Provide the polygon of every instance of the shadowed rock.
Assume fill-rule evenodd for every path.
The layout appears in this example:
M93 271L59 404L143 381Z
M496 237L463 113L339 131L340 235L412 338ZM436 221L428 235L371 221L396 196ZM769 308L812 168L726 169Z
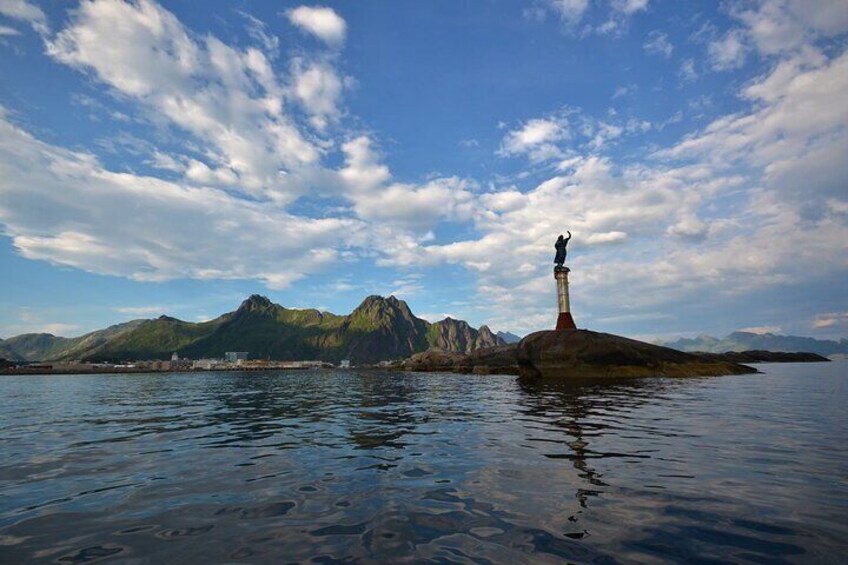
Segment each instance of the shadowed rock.
M424 372L443 372L485 374L518 374L518 368L515 355L517 344L508 344L476 350L468 354L447 351L436 348L431 348L424 352L416 354L405 360L398 368L409 371Z

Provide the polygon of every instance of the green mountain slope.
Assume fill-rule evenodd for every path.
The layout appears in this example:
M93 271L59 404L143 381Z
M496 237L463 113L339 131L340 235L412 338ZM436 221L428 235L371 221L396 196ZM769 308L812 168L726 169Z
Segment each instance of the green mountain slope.
M81 356L84 360L101 362L146 359L157 359L164 360L170 358L173 352L181 352L195 342L211 335L224 321L227 314L212 321L197 323L186 322L167 316L162 316L156 319L146 321L130 331L121 334L95 350Z
M45 333L38 333L24 334L7 339L3 342L9 350L15 354L18 360L33 361L49 361L67 359L77 359L89 357L112 340L143 325L148 320L134 320L89 333L73 338L67 338Z
M207 322L192 323L165 316L151 320L137 320L74 338L66 338L43 334L29 334L6 340L10 352L32 361L83 359L87 361L117 361L167 359L175 352L180 356L195 359L207 357L221 358L226 351L248 351L251 359L296 360L321 360L335 363L347 358L358 364L405 358L432 346L465 353L504 343L485 326L477 330L460 320L448 319L432 324L415 316L405 302L394 297L369 296L349 315L341 316L312 309L289 309L273 303L264 296L254 295L243 302L238 309Z
M24 361L24 359L4 340L0 339L0 359L4 359L8 361Z
M324 359L318 339L340 325L342 317L312 309L301 310L284 308L259 295L253 295L242 303L235 312L225 315L221 323L208 335L176 350L179 354L190 358L221 357L227 351L248 351L252 359L296 360L301 359Z

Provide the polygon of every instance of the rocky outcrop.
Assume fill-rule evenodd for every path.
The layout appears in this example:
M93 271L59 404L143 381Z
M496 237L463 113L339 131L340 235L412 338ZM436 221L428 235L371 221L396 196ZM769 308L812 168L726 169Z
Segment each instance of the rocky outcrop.
M485 374L518 374L518 367L516 363L516 344L508 344L474 350L467 354L451 352L436 348L431 348L424 352L416 354L405 360L396 368L409 371L422 372L441 372Z
M783 363L806 362L830 362L830 359L819 354L807 352L780 352L772 351L753 350L749 351L717 353L695 352L694 354L708 358L717 360L728 361L736 363Z
M659 376L680 377L756 373L756 369L731 362L683 352L615 335L584 330L566 330L562 331L541 331L526 336L517 346L516 359L520 375L525 378L564 378L568 379L591 378L618 378Z
M399 368L404 370L418 372L454 372L455 367L459 366L467 356L457 352L452 352L437 348L431 348L423 352L417 353L402 362Z

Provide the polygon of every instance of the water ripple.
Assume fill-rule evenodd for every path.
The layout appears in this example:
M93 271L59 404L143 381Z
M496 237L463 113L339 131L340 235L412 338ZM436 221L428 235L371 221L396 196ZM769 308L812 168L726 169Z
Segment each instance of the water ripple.
M647 379L626 382L522 383L505 376L433 375L315 371L306 372L6 377L0 380L0 562L81 563L119 561L180 562L383 562L392 561L501 563L782 562L839 563L848 551L848 437L846 364L766 366L760 375L706 379Z

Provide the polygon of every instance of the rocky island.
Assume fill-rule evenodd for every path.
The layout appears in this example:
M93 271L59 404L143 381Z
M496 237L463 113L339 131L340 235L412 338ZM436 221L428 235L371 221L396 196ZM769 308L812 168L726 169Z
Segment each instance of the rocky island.
M515 374L528 379L624 378L661 376L672 377L712 376L757 373L756 369L711 355L691 354L615 335L582 329L575 330L541 331L527 336L518 343L477 350L469 354L443 351L433 348L412 356L399 365L398 369L411 371L489 374Z

